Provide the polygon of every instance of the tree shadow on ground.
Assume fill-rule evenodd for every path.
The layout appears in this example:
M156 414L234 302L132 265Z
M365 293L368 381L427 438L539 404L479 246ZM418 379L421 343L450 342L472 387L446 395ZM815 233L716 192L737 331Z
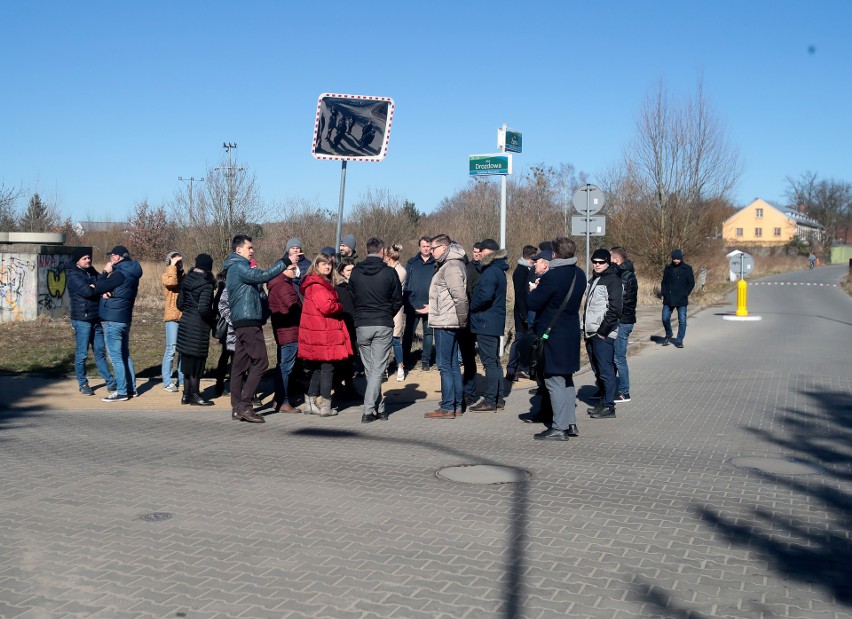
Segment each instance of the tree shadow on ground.
M505 484L511 487L510 506L507 527L507 540L504 565L503 604L499 615L505 619L518 619L524 615L524 593L523 578L526 570L525 557L527 538L529 495L529 480L523 479L515 483ZM512 465L429 441L407 438L383 437L363 434L358 431L317 428L302 428L291 432L294 437L303 437L362 440L377 443L393 443L435 451L454 457L467 464L480 464L504 467L512 467Z
M38 413L41 409L34 405L21 405L21 402L30 398L37 392L42 377L55 375L55 365L34 368L26 374L0 374L0 391L3 395L0 399L0 431L6 431L21 427L21 421ZM72 356L72 372L73 370L73 354Z

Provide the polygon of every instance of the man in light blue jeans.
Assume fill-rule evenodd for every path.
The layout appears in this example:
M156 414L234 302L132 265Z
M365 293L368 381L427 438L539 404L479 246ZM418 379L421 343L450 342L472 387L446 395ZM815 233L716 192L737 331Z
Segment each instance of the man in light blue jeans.
M108 321L103 321L103 327L107 351L115 373L116 388L114 393L118 396L112 399L129 399L130 394L136 394L136 380L134 364L129 352L129 343L130 323L123 323Z
M615 401L623 403L631 401L629 374L627 359L627 351L629 338L636 322L636 310L638 290L638 281L635 274L633 264L629 259L625 248L617 246L610 250L612 264L616 265L622 283L623 295L622 313L619 322L614 351L614 361L616 366L618 378L618 392Z

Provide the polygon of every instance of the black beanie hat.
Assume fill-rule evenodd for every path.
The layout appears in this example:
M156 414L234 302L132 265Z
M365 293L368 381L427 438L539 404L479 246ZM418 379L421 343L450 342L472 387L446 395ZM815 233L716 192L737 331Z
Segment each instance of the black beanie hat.
M683 258L683 254L682 250L678 249L676 249L672 251L671 257L674 261L674 259L682 260Z
M211 256L207 254L199 254L195 259L195 268L201 269L205 271L212 271L213 265L213 260Z
M74 247L71 254L71 258L75 264L82 258L85 256L92 256L92 249L89 247Z
M603 248L598 248L600 249L595 250L591 257L592 260L605 260L608 264L611 260L611 255L609 251Z

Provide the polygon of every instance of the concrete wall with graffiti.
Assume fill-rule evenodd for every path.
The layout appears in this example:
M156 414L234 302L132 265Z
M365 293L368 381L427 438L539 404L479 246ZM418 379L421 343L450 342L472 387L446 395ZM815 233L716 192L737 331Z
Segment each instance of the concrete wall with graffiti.
M70 267L71 258L68 254L56 253L5 252L0 249L0 322L35 320L39 316L45 315L57 318L67 314L70 303L67 292L67 277L66 268Z

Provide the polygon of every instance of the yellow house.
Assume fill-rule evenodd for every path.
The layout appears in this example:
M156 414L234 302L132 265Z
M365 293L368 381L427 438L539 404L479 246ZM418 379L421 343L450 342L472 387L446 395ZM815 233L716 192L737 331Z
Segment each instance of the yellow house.
M795 210L776 207L759 198L727 219L723 224L723 238L728 245L749 244L767 246L787 244L796 236L804 240L821 241L822 227L818 222Z

